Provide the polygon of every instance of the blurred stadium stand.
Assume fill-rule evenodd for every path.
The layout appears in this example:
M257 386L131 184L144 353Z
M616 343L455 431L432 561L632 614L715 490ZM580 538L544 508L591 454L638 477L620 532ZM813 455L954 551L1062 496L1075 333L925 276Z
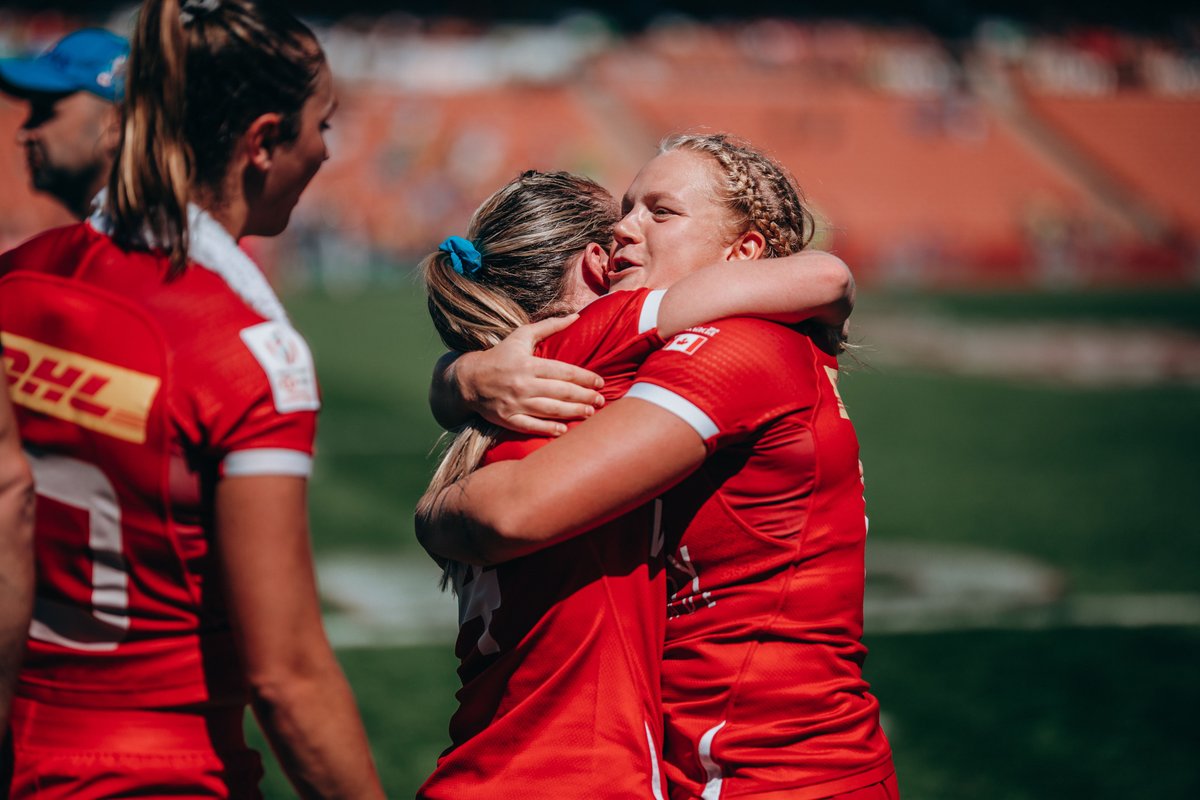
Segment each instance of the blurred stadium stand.
M769 19L702 22L675 14L621 34L608 18L582 12L544 23L483 23L392 14L316 24L338 78L341 103L330 141L334 157L318 176L279 242L259 245L263 257L305 267L291 272L350 287L371 280L375 263L419 258L446 234L463 231L471 210L492 190L527 167L586 172L619 194L665 132L687 129L735 131L772 152L794 171L821 219L818 243L846 257L865 284L916 286L991 285L1056 286L1145 283L1195 284L1200 277L1200 36L1195 25L1171 36L1094 26L1052 28L972 17L967 36L934 36L932 24ZM10 246L34 231L66 219L51 203L30 197L20 152L0 146L0 245ZM9 55L38 49L73 27L99 21L119 30L130 18L127 8L107 19L28 11L0 11L0 51ZM23 119L19 105L0 102L0 129L9 137Z

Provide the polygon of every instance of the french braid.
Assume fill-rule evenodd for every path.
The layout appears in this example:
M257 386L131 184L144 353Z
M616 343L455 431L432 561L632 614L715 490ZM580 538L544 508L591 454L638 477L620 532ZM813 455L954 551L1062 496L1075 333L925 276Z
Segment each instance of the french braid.
M765 258L780 257L801 251L810 243L814 235L815 221L794 178L786 168L745 141L728 134L678 134L667 137L660 144L660 154L678 150L687 150L711 156L719 167L723 179L716 185L717 198L727 207L732 234L738 234L754 229L765 238ZM806 332L829 352L844 352L847 347L842 329L809 322L804 325Z
M761 233L766 241L766 257L779 257L801 251L811 241L815 226L813 216L805 205L795 180L783 166L744 141L727 134L679 134L666 138L660 145L660 152L684 149L709 155L720 165L724 180L717 188L719 197L730 211L732 228L740 232L751 228Z

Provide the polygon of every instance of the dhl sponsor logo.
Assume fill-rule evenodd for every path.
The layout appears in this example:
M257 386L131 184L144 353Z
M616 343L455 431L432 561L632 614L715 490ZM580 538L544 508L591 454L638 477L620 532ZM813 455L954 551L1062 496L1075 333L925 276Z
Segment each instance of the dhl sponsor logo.
M13 402L28 408L137 445L145 442L148 414L161 383L159 378L5 332L0 335L3 344L6 374Z

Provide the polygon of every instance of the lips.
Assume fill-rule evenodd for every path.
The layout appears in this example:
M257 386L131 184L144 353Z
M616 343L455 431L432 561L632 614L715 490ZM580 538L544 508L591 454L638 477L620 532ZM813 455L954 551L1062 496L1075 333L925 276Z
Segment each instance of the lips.
M637 267L641 265L623 256L615 255L610 262L611 272L615 274L632 267Z

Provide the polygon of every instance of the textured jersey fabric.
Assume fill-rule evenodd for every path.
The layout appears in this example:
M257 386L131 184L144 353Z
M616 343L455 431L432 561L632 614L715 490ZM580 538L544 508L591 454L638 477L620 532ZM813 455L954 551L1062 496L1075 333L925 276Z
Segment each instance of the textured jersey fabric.
M240 720L247 694L232 639L213 539L214 488L223 475L308 475L319 403L311 356L256 269L231 238L208 216L193 218L193 262L182 276L168 280L166 259L155 254L118 248L92 221L47 232L0 257L0 325L4 343L4 363L22 437L37 479L35 616L17 688L25 738L15 738L18 778L30 778L75 759L69 752L51 758L74 713L79 731L94 731L93 755L130 737L105 736L93 719L161 719L164 734L176 724L164 709L186 707L225 738L207 743L250 763L237 726L212 726L231 714ZM84 786L60 774L70 796L89 797ZM14 797L47 789L14 784Z
M890 749L878 721L878 705L863 679L862 610L866 525L857 438L837 391L837 362L803 335L785 326L749 319L730 319L682 332L645 362L629 395L655 403L687 420L704 440L710 455L701 469L663 498L670 592L664 658L665 758L673 798L785 797L800 800L830 796L881 781L892 772Z

